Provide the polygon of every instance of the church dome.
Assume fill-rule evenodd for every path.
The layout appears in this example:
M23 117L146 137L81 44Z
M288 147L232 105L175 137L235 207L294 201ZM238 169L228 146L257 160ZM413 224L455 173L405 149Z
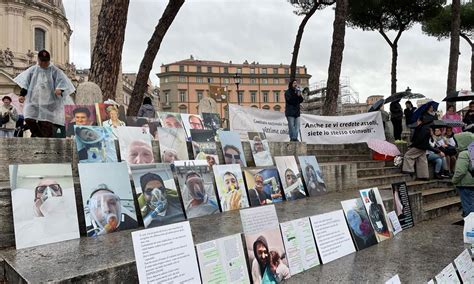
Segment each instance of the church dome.
M66 15L64 7L62 0L32 0L32 2L36 2L40 4L42 4L48 6L52 8L63 15L65 18L66 16Z

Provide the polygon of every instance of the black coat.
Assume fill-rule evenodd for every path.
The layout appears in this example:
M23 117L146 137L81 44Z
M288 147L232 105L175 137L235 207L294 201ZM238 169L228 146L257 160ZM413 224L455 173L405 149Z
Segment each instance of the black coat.
M412 143L410 146L418 149L425 150L429 150L433 152L437 153L441 152L437 149L432 147L429 142L431 138L431 135L430 128L429 124L420 124L415 128L412 139Z
M474 123L474 111L468 110L465 115L463 119L463 122L467 124L465 125L469 125Z
M300 105L304 100L303 96L298 96L297 94L297 90L293 88L291 88L285 91L285 116L288 117L299 117L300 115Z
M399 102L400 101L395 101L390 104L391 121L392 120L402 120L403 116L403 111L401 106Z
M407 108L404 111L406 125L408 125L414 122L412 120L413 115L414 111L415 113L416 107L413 107L411 110Z

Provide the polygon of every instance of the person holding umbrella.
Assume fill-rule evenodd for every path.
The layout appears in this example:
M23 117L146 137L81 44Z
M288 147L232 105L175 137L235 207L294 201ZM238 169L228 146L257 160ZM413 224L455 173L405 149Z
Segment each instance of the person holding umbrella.
M403 112L402 108L400 104L400 100L397 100L390 103L390 109L391 119L393 126L393 134L396 141L396 142L401 140L402 126Z

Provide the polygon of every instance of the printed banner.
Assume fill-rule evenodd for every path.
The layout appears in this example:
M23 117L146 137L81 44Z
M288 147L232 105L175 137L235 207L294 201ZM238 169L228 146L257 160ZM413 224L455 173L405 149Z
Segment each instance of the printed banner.
M356 143L367 142L368 140L375 139L385 140L385 135L380 111L347 116L320 116L305 114L301 114L301 127L300 131L303 142L310 144L337 144Z

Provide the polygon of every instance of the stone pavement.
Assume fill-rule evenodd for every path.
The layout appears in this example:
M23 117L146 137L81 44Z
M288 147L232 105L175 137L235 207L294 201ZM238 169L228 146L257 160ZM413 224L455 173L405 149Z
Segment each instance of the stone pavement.
M463 250L462 235L462 226L449 225L461 218L459 212L429 221L415 223L415 227L401 233L394 238L372 247L294 276L288 283L364 282L381 283L398 273L403 282L423 282L434 276ZM12 248L0 252L0 257L5 259L6 278L12 283L25 282L60 282L93 281L122 282L132 283L137 282L137 278L130 230L95 238L86 238L19 250ZM340 201L358 197L358 191L346 191L344 192L332 192L324 196L304 199L276 204L279 221L282 222L341 209ZM195 218L190 221L195 244L233 234L242 232L239 211L231 211L208 217ZM383 190L382 195L386 197L388 193ZM393 209L388 205L388 211Z

